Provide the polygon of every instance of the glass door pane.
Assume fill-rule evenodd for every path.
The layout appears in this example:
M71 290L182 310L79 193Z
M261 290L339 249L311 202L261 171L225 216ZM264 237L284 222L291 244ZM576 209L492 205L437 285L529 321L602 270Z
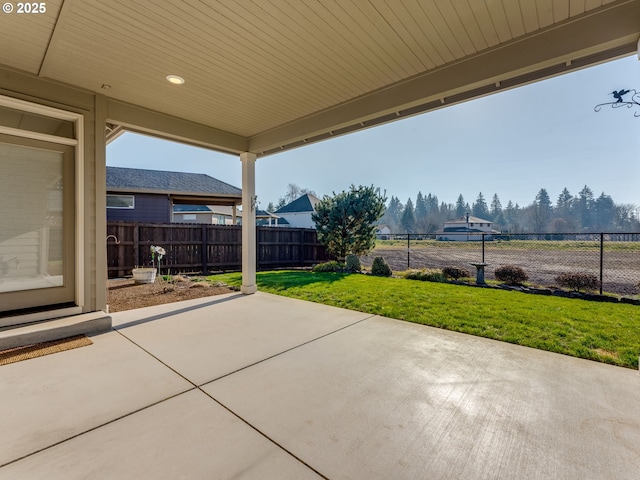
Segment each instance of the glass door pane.
M0 311L70 302L74 300L75 285L74 278L74 213L73 148L44 142L0 135L0 187L3 199L3 207L0 219Z

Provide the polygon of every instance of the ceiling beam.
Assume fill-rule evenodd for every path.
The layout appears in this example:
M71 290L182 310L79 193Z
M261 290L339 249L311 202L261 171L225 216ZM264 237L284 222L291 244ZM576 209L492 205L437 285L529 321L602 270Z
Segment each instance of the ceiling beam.
M407 116L495 92L507 86L513 87L583 67L634 51L640 32L640 0L628 0L607 6L498 47L488 50L441 68L433 70L355 99L249 138L249 150L263 156L345 133L394 120L401 116ZM590 57L592 62L571 62ZM604 58L596 54L612 52ZM518 83L508 81L515 78L522 80Z
M121 126L128 131L150 135L156 137L200 147L211 149L226 153L239 154L247 151L248 141L246 137L154 111L107 97L107 119L108 123Z

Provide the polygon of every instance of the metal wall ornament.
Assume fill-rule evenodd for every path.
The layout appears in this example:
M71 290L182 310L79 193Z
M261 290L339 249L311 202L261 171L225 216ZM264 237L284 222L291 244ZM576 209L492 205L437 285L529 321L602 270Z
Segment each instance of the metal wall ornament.
M627 107L628 108L636 108L640 107L640 94L634 89L623 89L609 93L617 100L611 102L603 103L595 106L594 109L597 113L605 106L609 105L613 108ZM634 117L640 117L640 109L634 112Z

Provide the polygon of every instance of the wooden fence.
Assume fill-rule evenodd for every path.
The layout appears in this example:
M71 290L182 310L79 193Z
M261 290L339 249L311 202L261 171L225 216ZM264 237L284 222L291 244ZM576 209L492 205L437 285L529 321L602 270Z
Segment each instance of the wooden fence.
M118 240L118 244L111 236L107 242L108 273L110 278L130 275L133 268L151 266L150 245L162 246L168 254L162 259L162 273L197 273L206 274L217 271L232 271L241 269L241 226L231 226L198 224L107 222L107 235L114 235ZM257 269L262 270L293 267L307 267L329 259L324 247L318 243L316 230L310 229L271 227L257 227Z

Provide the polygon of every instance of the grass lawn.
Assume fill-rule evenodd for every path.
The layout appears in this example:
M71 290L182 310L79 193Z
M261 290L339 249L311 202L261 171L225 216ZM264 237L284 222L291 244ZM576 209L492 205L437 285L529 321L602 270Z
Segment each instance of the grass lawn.
M638 369L638 357L640 353L640 307L634 305L603 303L464 286L353 274L315 273L304 271L275 271L257 273L257 282L259 289L266 292L437 327L564 354ZM241 274L211 275L209 281L219 281L236 286L241 286Z

